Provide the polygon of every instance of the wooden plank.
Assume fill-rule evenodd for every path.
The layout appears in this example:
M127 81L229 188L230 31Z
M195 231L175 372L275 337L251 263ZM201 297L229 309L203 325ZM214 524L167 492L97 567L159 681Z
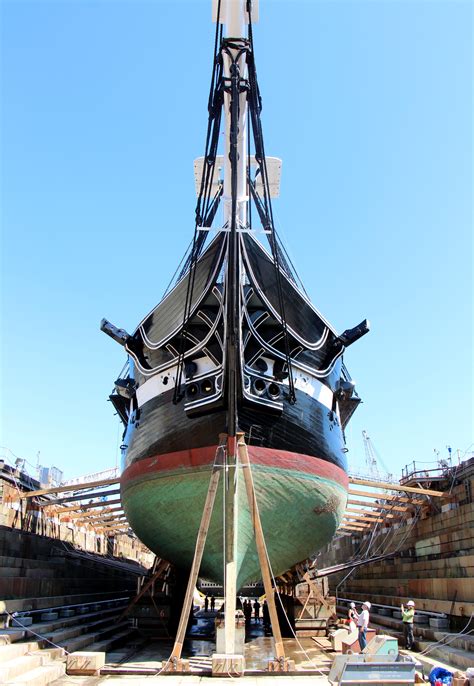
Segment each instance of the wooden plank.
M102 508L98 511L86 511L73 514L75 515L70 515L71 518L83 517L84 518L91 518L91 519L105 515L114 513L123 512L123 509L121 505L111 508Z
M101 516L106 513L119 512L124 510L120 505L116 507L107 508L101 507L99 512L92 512L90 513L82 511L70 513L67 514L68 518L72 520L77 519L92 519ZM66 514L63 512L62 515Z
M285 655L276 606L275 599L275 592L272 584L264 537L254 485L250 462L243 432L237 435L238 443L238 455L243 468L243 472L249 508L252 518L256 544L268 608L275 645L275 653L277 659L285 659Z
M338 529L336 533L342 532L340 533L342 533L347 530L347 531L351 531L355 532L362 533L364 529L360 527L355 527L347 525L341 525Z
M114 489L109 491L104 491L88 494L90 493L79 494L79 495L62 498L52 501L46 501L35 503L39 507L46 507L65 503L70 502L96 498L101 497L106 497L111 495L115 495L120 493L120 489ZM103 501L102 505L105 505L107 501Z
M374 512L360 508L346 508L345 512L353 513L363 515L369 517L387 519L393 519L397 516L395 515L383 512L374 511Z
M394 495L381 492L375 493L374 492L362 491L349 488L348 493L349 495L353 495L365 497L378 500L396 501L400 503L408 503L412 505L422 505L427 502L424 500L417 499Z
M349 483L353 485L358 485L367 486L375 488L384 488L390 490L427 495L435 497L440 497L444 495L444 492L429 489L425 489L418 487L412 487L402 486L398 484L392 484L388 482L379 482L357 477L349 477Z
M108 525L109 524L119 523L124 524L127 520L126 515L115 516L114 514L109 517L105 517L100 519L87 520L80 520L77 525L81 525L85 524L90 526L95 527L102 524Z
M127 534L130 528L131 527L120 524L116 524L113 526L109 526L97 527L94 531L99 534L115 534L119 532Z
M367 517L373 517L374 519L380 517L384 520L387 519L397 519L397 515L385 514L385 512L372 512L369 510L363 510L361 507L358 511L356 508L347 507L345 512L354 512L354 514L359 514L363 515Z
M166 560L160 559L155 568L155 571L143 584L141 589L137 595L133 598L118 619L116 623L120 623L134 606L146 592L158 579L161 575L170 565ZM144 581L147 577L143 577Z
M348 499L348 505L359 505L376 509L385 509L392 513L392 511L399 512L405 512L411 508L407 506L400 506L389 504L373 503L361 500L355 499Z
M193 600L194 591L198 576L210 522L212 514L222 466L216 456L214 466L211 475L196 542L193 560L186 591L177 632L173 649L168 662L172 661L175 657L178 661L181 657L185 635ZM219 444L217 451L221 452L224 448L226 444L227 438L227 434L220 434L219 439Z
M109 500L104 503L103 501L92 503L85 504L81 505L80 504L70 507L65 507L57 508L56 512L59 514L66 512L76 512L80 510L89 509L101 508L105 505L112 505L121 503L121 498Z
M383 517L380 517L374 518L371 516L367 516L352 514L347 514L349 515L344 515L344 519L347 521L351 520L351 521L355 520L357 523L363 521L372 523L376 523L385 521Z
M120 483L120 478L115 478L113 479L105 479L87 483L53 487L37 490L22 494L21 498L24 499L56 493L69 492L75 492L80 490L91 489L96 487L110 485Z
M124 516L125 516L125 515L124 514Z

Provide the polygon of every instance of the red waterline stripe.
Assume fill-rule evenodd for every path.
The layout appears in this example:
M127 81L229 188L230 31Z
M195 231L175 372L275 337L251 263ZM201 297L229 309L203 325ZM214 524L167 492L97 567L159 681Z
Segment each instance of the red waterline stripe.
M348 488L348 476L341 468L323 459L288 451L272 449L256 446L249 446L248 450L251 463L267 467L295 471L315 475L335 481L345 488ZM158 455L140 460L131 464L122 474L121 481L123 486L130 484L135 479L158 472L172 471L181 469L186 470L198 467L213 465L217 446L208 446L201 448L191 449Z

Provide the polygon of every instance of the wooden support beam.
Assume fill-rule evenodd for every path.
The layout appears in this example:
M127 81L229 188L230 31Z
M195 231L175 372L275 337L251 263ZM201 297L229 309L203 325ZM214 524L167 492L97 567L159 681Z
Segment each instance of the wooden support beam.
M382 492L374 493L375 492L362 491L349 488L348 493L349 495L353 495L365 497L377 500L396 501L399 503L408 503L412 505L421 505L427 502L424 500L395 495L391 494L387 494Z
M80 520L77 525L88 525L94 527L103 524L105 525L118 523L123 524L127 522L127 517L124 515L116 516L112 515L112 516L99 519L87 520Z
M146 592L159 578L166 569L171 565L166 560L160 559L156 565L155 570L149 578L144 577L144 582L139 592L130 602L118 619L116 623L120 623L140 599Z
M128 533L128 528L120 527L117 527L113 528L109 528L99 529L99 528L94 530L94 533L98 535L115 535L118 533Z
M373 512L368 509L357 508L353 508L347 507L345 511L346 512L363 515L368 517L377 518L387 519L391 519L395 518L395 515L383 512L373 511Z
M436 497L440 497L444 495L444 492L428 489L424 489L420 487L410 487L397 484L392 484L388 482L379 482L357 477L349 477L349 483L353 485L359 485L385 489L399 491L409 493L422 494Z
M44 507L61 504L69 502L84 500L89 499L91 500L100 497L106 497L112 495L116 495L120 493L120 489L115 489L108 491L104 491L92 493L85 493L73 496L62 498L52 501L45 501L37 503L37 506ZM101 504L105 505L105 501Z
M76 517L87 519L93 519L98 517L105 516L111 514L116 514L123 513L123 509L120 505L115 508L104 508L99 511L87 511L80 513L76 513L74 517L71 514L71 518L78 518Z
M244 435L242 432L237 435L238 455L242 466L249 508L251 514L255 537L256 546L260 565L267 603L275 645L275 649L276 659L285 660L285 654L278 617L275 600L275 590L272 585L270 570L264 536L260 518L258 503L256 497L250 461Z
M219 460L220 455L225 448L227 438L227 434L220 434L218 447L219 457L216 455L213 470L211 474L210 480L197 537L193 560L187 586L179 623L172 652L169 661L181 659L182 650L193 599L194 590L196 585L213 509L220 477L220 471L222 468L222 460Z
M97 524L109 522L110 523L117 521L117 522L127 520L125 513L117 514L114 513L110 515L97 518L78 520L82 523L89 524L92 526L96 526Z
M394 511L397 512L404 512L410 509L408 506L400 506L389 504L374 503L356 499L348 499L347 504L350 505L360 505L365 507L369 507L373 509L378 509L387 510L390 512Z
M340 533L342 533L347 530L347 531L351 531L361 533L363 532L364 528L346 525L341 525L338 529L336 533L342 532Z
M125 518L125 515L124 516Z
M343 520L343 526L348 525L353 526L359 529L360 530L367 530L371 528L370 525L366 524L366 523L353 520Z
M120 506L108 508L104 508L102 505L99 512L93 512L89 513L83 511L68 513L67 516L69 519L91 519L102 516L103 514L123 511L123 508ZM64 515L67 514L63 512L60 514Z
M109 500L105 502L101 501L80 505L80 504L69 507L65 507L57 508L56 512L59 514L67 512L75 512L80 510L89 509L102 508L105 506L113 505L121 503L121 498ZM47 506L50 503L46 503Z
M120 483L120 478L116 478L112 479L105 479L87 483L79 484L73 484L62 486L52 487L29 492L22 494L21 498L24 499L56 493L69 492L76 492L80 490L90 489L101 486L116 484Z
M354 515L350 514L344 516L344 520L346 521L367 522L373 523L377 523L385 521L383 517L381 518L375 518L368 516Z

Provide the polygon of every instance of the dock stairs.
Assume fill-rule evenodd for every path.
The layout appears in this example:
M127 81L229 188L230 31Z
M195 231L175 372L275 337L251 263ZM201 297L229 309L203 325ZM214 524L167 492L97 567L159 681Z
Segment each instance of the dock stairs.
M0 629L0 686L45 686L55 681L65 674L67 653L86 650L106 652L132 638L134 632L127 619L120 619L129 601L129 597L99 599L93 596L71 596L62 598L61 606L51 603L55 598L41 599L50 601L50 607L43 607L39 610L5 615L9 621L3 622L9 625Z

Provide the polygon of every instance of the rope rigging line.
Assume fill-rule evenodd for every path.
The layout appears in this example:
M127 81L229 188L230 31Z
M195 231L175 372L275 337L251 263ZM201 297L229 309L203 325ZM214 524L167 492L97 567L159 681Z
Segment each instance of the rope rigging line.
M191 312L197 262L204 246L208 232L200 231L200 227L206 227L208 222L213 220L222 194L221 187L211 201L212 182L215 170L217 146L218 146L223 99L222 72L222 55L216 50L222 39L222 27L220 23L220 0L218 4L214 50L213 66L208 104L208 124L206 137L204 161L199 193L195 213L195 227L191 251L185 266L189 266L189 271L183 317L183 321L178 354L177 367L173 397L173 403L177 404L183 397L181 386L183 374L187 332ZM182 270L180 278L184 275Z
M285 312L280 266L280 253L277 243L270 192L267 164L265 153L261 120L262 101L258 86L254 54L253 31L251 17L251 0L247 0L247 9L249 16L249 37L250 49L247 54L247 62L249 77L249 86L248 99L250 116L249 121L249 129L251 124L255 147L255 157L258 164L262 178L263 194L263 200L257 196L256 190L250 181L250 189L262 222L264 230L268 231L269 241L271 247L274 264L281 321L283 330L286 362L288 374L289 396L289 402L295 404L296 398L291 358L288 327Z

